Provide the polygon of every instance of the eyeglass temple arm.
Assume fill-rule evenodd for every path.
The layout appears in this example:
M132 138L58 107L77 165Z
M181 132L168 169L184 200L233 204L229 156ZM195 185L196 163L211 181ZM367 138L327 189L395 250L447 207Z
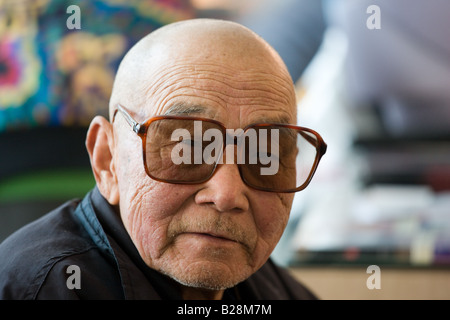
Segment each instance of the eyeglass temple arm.
M319 140L313 138L309 135L303 132L300 132L301 135L310 143L316 147L318 146L320 147L320 151L321 155L324 155L326 153L327 147L326 143L325 142L321 143L319 143Z
M136 133L138 133L141 125L133 119L129 113L119 104L117 104L117 110L121 112L127 122L132 128L132 130Z

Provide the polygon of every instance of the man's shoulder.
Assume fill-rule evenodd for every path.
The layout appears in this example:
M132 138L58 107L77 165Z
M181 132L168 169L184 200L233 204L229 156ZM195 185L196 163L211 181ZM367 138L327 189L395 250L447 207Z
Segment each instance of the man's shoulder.
M74 216L74 212L79 202L78 200L73 200L65 203L59 207L17 230L7 238L0 244L0 256L7 254L9 258L14 257L25 259L30 259L25 253L31 254L39 249L39 255L34 255L34 257L41 257L50 255L56 251L60 252L61 248L69 247L74 248L85 247L89 242L89 238L84 237L83 228Z
M74 215L74 211L79 202L75 200L67 202L58 208L16 231L0 244L0 298L23 299L33 299L52 268L59 262L71 256L82 254L90 250L95 249L95 245L90 239Z

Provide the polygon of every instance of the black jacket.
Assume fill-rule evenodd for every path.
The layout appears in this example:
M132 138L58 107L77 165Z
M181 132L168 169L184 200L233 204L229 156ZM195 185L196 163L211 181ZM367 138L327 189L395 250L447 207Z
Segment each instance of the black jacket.
M39 219L15 232L0 245L0 299L181 299L177 286L171 279L147 267L141 258L122 224L119 216L101 195L96 187L81 201L70 201ZM310 291L300 284L284 270L269 260L265 265L247 280L239 284L235 288L226 290L223 299L317 299ZM77 265L80 288L74 287L73 277L77 274L68 266Z

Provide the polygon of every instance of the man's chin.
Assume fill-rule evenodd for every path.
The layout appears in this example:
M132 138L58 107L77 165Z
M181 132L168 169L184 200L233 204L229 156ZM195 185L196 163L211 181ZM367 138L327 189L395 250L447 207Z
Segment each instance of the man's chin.
M179 283L184 286L209 290L224 290L235 286L249 277L253 271L248 267L249 271L244 268L240 268L237 272L223 264L207 262L199 262L190 264L187 268L183 268L183 271L175 270L166 272L163 270L160 271Z

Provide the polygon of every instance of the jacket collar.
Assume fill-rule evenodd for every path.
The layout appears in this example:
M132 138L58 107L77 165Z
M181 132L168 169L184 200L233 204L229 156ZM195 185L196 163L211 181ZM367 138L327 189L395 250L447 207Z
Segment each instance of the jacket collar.
M118 213L106 200L101 194L96 186L81 202L75 211L75 214L93 241L100 250L113 261L119 271L125 299L180 299L176 286L171 279L149 268L141 258L131 239L125 229Z

